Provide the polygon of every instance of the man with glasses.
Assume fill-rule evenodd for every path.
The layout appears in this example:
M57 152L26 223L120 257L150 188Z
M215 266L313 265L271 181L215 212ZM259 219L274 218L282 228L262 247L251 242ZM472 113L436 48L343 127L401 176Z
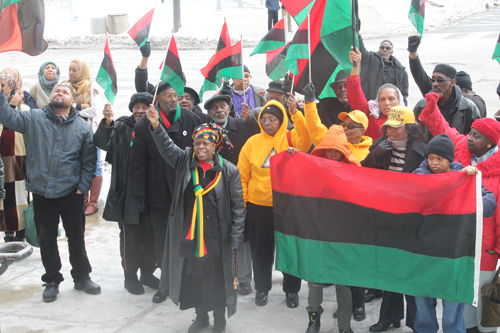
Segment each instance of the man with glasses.
M407 105L407 101L409 85L408 80L408 75L404 66L393 55L394 49L393 44L390 40L385 40L380 43L378 52L368 51L364 45L361 35L359 35L359 49L362 54L360 78L363 92L367 100L376 100L378 95L379 88L386 83L390 83L396 86L401 92L403 96L405 105Z
M130 182L132 195L137 208L141 213L146 212L153 229L155 241L155 252L159 268L162 264L164 247L168 216L174 193L176 178L175 170L165 162L159 153L151 135L149 128L150 120L144 116L134 127L130 152ZM192 112L181 107L178 102L179 97L171 85L165 82L160 82L155 99L157 111L160 117L160 122L170 137L179 148L184 149L192 145L192 135L193 131L201 122L200 118ZM153 297L153 302L158 303L163 302L168 295L168 291L160 289Z
M257 107L262 107L265 103L264 97L260 94L263 89L252 85L250 83L252 76L250 75L250 71L248 67L244 64L244 75L243 79L233 79L233 94L232 100L234 107L235 114L232 114L232 116L237 117L242 117L241 113L242 113L243 108L247 108L248 111L253 109Z
M343 70L337 73L335 80L330 86L334 91L336 97L329 97L321 99L317 105L318 114L322 124L328 129L334 124L339 125L341 124L341 120L337 117L344 112L349 112L353 110L349 104L347 99L346 80L349 74Z
M443 116L451 127L455 128L459 133L465 135L470 132L472 123L477 119L481 118L478 108L472 101L464 97L460 88L456 83L457 72L455 68L447 64L442 63L435 66L431 77L428 76L424 69L418 56L417 49L420 43L420 36L410 36L408 43L410 69L413 77L423 96L430 92L436 92L439 96L438 107ZM424 98L418 102L414 108L415 117L424 130L424 137L423 139L426 143L433 138L428 128L417 119L426 104L426 100Z

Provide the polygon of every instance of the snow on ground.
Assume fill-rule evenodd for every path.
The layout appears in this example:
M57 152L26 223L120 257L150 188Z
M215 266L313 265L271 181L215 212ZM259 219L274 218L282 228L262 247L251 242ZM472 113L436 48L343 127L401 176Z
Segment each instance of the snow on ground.
M77 18L76 22L70 21L67 0L46 0L46 17L45 38L49 43L49 48L101 48L104 43L104 35L91 35L90 19L115 14L128 14L129 27L155 6L156 10L151 29L151 43L154 48L161 49L166 47L170 33L173 27L172 0L164 2L149 0L72 0L74 14ZM181 0L181 27L176 35L178 49L208 49L215 48L224 19L226 19L233 42L242 36L244 47L253 47L267 33L267 10L264 5L265 0L246 0L240 8L238 0L221 0L221 9L217 9L217 0ZM417 32L408 19L410 0L359 0L359 15L362 23L361 32L366 39L397 34L413 34ZM495 3L500 4L500 0L436 0L427 2L425 25L425 30L434 30L448 26L467 16L484 10ZM134 41L125 33L109 36L112 48L136 48ZM434 3L443 7L432 5Z

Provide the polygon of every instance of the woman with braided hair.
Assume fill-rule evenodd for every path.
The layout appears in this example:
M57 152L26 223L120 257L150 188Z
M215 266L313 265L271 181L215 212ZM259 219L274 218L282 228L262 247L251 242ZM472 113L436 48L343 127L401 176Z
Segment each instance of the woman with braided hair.
M240 176L238 168L217 153L225 146L231 144L222 128L218 125L206 123L196 127L192 135L194 145L184 150L177 147L160 124L158 113L151 104L147 116L151 123L150 128L151 134L160 154L168 164L175 168L177 180L168 222L164 256L162 266L160 288L168 290L170 297L175 304L180 304L180 309L196 308L196 319L189 328L190 333L199 332L209 324L208 311L213 311L214 319L213 333L221 333L225 331L225 310L227 306L229 317L236 312L237 290L237 250L243 242L243 235L245 212Z

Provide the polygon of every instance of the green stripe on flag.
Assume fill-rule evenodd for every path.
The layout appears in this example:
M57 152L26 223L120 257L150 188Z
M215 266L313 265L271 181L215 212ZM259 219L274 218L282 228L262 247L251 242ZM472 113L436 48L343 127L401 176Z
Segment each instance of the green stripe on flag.
M265 41L261 41L255 48L252 52L250 56L251 56L256 54L265 53L270 50L274 50L281 47L285 45L286 44L282 41L278 41L269 40Z
M96 77L96 81L104 90L104 94L108 100L110 104L112 104L113 105L116 98L116 94L113 91L113 81L104 67L101 66Z
M337 61L341 67L350 72L352 67L352 64L349 59L349 52L351 48L353 40L352 37L352 29L350 26L334 32L324 36L321 40L324 46L332 55ZM358 39L356 35L356 47L360 48L359 47Z
M23 0L3 0L1 10L1 11L5 10L3 9L9 6L22 1Z
M299 75L299 69L297 65L297 59L309 59L309 53L308 44L291 44L288 51L285 61L285 64L289 71L295 75Z
M418 11L412 6L410 6L410 9L408 17L409 19L418 31L421 37L423 36L424 26L424 17L422 17Z
M497 60L500 64L500 34L499 37L493 54L492 59L493 59Z
M308 282L327 283L374 288L383 290L394 291L416 296L440 298L447 300L472 304L474 297L474 285L470 283L474 278L474 257L463 257L456 259L442 258L416 254L398 249L369 245L330 242L310 240L275 232L276 246L276 268L281 271L301 278ZM455 282L448 278L451 274L454 278Z
M161 80L170 84L174 89L179 96L183 96L184 94L184 82L181 77L168 66L165 63L161 74Z
M333 73L322 91L318 97L320 100L324 98L333 97L337 97L332 87L330 87L331 83L335 82L336 74L337 76L338 72L342 70L342 68L339 64Z
M217 90L217 85L214 83L213 83L206 79L204 79L204 81L199 93L200 101L201 103L203 100L203 95L205 91Z
M308 7L310 12L310 9L311 11L313 7L316 1L317 0L314 0L310 2L310 4L302 9L294 18L298 26L307 18L308 14Z

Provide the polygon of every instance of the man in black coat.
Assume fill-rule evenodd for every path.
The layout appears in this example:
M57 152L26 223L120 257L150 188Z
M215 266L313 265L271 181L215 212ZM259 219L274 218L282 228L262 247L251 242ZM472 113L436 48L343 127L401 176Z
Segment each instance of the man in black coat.
M150 43L146 42L140 49L141 53L143 57L139 65L135 71L135 86L137 92L148 92L154 95L155 93L155 86L148 81L148 76L147 65L149 57L151 53ZM203 112L199 105L200 101L198 93L193 89L187 86L183 87L185 91L184 95L179 97L179 103L181 107L195 113L200 118L203 123L212 121L211 117ZM185 77L182 81L186 82Z
M486 104L483 98L478 95L473 91L472 82L469 74L464 71L458 71L456 78L456 85L461 89L463 96L469 99L475 103L479 111L482 119L487 116L487 111Z
M450 126L454 128L461 134L468 134L474 121L481 118L478 108L472 101L464 97L461 90L456 84L456 76L457 72L455 68L447 64L439 64L435 66L432 74L432 78L427 75L421 63L417 53L417 49L420 43L420 36L410 36L408 40L408 45L410 68L413 77L423 96L429 92L435 92L440 96L438 103L439 110ZM432 136L428 128L422 123L418 119L421 112L426 105L426 100L424 98L418 102L414 108L415 117L424 130L424 143L429 142Z
M322 124L329 128L335 124L340 125L342 121L337 117L340 113L344 112L348 113L353 110L349 104L347 98L346 84L345 82L349 74L347 71L342 70L337 73L335 80L330 86L334 91L337 97L330 97L321 99L316 105Z
M381 41L378 52L373 51L369 51L365 48L362 37L359 34L359 47L362 54L360 78L363 92L368 101L377 99L379 89L383 84L390 83L395 85L401 92L403 96L405 105L407 105L407 101L409 85L408 80L408 75L404 66L392 55L394 50L392 42L388 40Z
M166 163L159 153L148 128L150 121L144 116L134 127L133 138L130 154L130 182L133 197L139 211L148 213L155 237L155 251L158 263L162 263L168 216L174 193L176 177L175 170ZM179 148L184 149L192 145L191 133L201 122L200 118L192 112L180 107L178 103L179 96L168 83L160 82L156 97L156 107L159 112L161 123L170 137ZM158 303L163 302L167 296L167 291L160 289L153 298L153 302Z

